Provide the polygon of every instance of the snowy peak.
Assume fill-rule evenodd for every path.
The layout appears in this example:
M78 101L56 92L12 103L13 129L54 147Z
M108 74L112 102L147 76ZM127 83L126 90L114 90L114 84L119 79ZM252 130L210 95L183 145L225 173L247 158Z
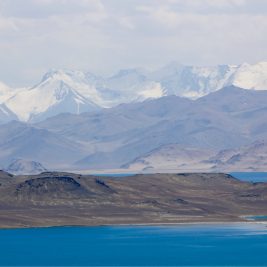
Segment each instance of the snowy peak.
M207 94L218 90L230 84L230 79L233 74L236 70L236 66L225 65L213 66L209 67L190 66L186 66L172 64L154 73L152 77L162 85L165 89L167 94L170 95L172 94L193 99L203 96Z
M160 84L154 81L150 80L146 76L144 71L140 69L128 69L120 71L116 74L108 78L103 79L97 83L97 91L99 92L102 102L101 106L106 107L113 107L120 104L124 103L139 102L151 98L158 98L164 96L164 91Z
M239 65L195 66L185 66L176 62L172 62L166 66L155 71L150 72L137 68L121 70L116 74L110 77L99 77L91 73L82 71L58 69L52 69L44 75L40 83L30 88L12 89L5 85L0 83L0 103L5 104L5 108L16 114L19 119L23 121L34 121L56 115L62 112L68 112L76 114L86 111L94 111L103 108L110 108L123 103L131 103L173 95L189 98L194 100L229 86L233 85L240 88L255 90L267 90L267 62L262 62L252 65L246 63ZM2 114L6 113L3 106Z
M22 121L36 121L37 118L42 119L58 114L59 113L67 112L79 114L81 112L97 110L98 106L94 103L75 90L71 85L73 85L73 80L69 76L64 73L58 71L52 73L46 74L40 83L33 87L19 92L6 102L8 107L16 113Z
M65 72L66 71L53 69L44 74L42 79L40 83L45 82L50 79L64 80L64 78L68 77L68 74Z
M77 93L86 98L89 102L94 103L97 105L103 106L103 103L101 93L96 87L98 82L99 83L103 80L88 72L77 71L69 70L51 70L43 76L41 83L37 87L55 88L59 83L63 83Z
M54 80L63 81L67 83L79 82L80 83L96 82L100 78L91 73L77 70L69 70L57 69L53 69L44 74L44 75L41 81L42 82L44 82L48 80Z
M267 90L267 62L259 62L259 63L252 65L247 64L247 63L240 65L240 66L236 72L233 77L233 85L246 89L263 90Z
M175 63L170 64L163 68L151 74L152 78L160 83L165 89L168 94L173 94L194 99L203 96L227 86L232 85L246 89L267 90L267 62L260 62L253 65L246 63L239 65L230 65L206 66L185 66Z

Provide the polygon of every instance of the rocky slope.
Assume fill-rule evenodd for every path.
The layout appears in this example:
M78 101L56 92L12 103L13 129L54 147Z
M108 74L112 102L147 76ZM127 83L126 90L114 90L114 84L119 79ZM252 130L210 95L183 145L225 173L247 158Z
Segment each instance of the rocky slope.
M240 221L245 220L239 216L250 215L258 215L267 214L267 183L254 184L240 181L228 175L222 174L207 174L203 173L185 174L166 174L138 175L130 177L107 177L85 176L68 173L47 172L33 176L13 176L0 171L0 227L20 227L74 225L104 225L111 224L158 223L204 222L219 221Z
M185 147L181 145L175 144L164 145L145 154L122 166L126 172L161 172L165 171L172 172L182 171L186 172L195 171L226 172L266 172L267 168L267 146L266 141L262 140L263 141L256 141L249 145L238 147L240 148L222 150L218 152L210 150L190 147Z
M1 152L0 157L1 166L8 166L15 159L19 159L42 162L45 166L49 166L50 168L63 166L67 166L82 155L85 156L87 151L85 146L79 143L47 130L34 127L30 125L16 121L12 121L0 127L0 148Z
M139 164L138 169L153 168L157 166L174 169L182 171L193 169L207 171L222 167L211 163L210 158L223 150L235 150L250 145L259 140L266 140L267 124L265 119L267 115L267 91L255 91L242 89L230 86L196 100L191 100L175 96L169 96L137 103L124 104L113 108L79 114L61 114L37 123L32 124L13 121L0 126L0 165L6 167L15 158L41 162L49 169L68 170L109 169L116 169L127 166L132 167L134 162ZM263 159L253 163L246 160L254 170L263 170L264 166L260 162L266 161L265 154L261 154ZM145 164L141 168L141 164L144 160ZM251 149L251 159L254 157Z
M215 166L212 161L208 161L215 153L214 151L210 150L191 147L187 147L177 144L168 144L155 149L139 157L128 163L120 166L131 172L145 172L172 171L198 171L209 170Z
M251 144L237 149L220 151L218 154L211 158L207 161L214 164L213 169L216 170L240 171L261 171L263 172L267 170L267 143L264 139Z

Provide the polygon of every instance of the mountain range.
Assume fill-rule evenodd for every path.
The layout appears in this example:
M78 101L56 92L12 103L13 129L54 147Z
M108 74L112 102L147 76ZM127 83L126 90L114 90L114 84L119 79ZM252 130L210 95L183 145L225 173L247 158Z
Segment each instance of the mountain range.
M194 100L172 95L144 101L118 105L112 108L101 109L80 114L62 113L38 122L32 123L13 121L0 125L0 161L4 169L16 159L39 162L48 169L83 171L93 170L122 169L126 172L153 171L189 171L196 170L200 171L255 170L266 170L267 154L266 138L267 134L267 90L246 90L234 86L230 86Z
M122 70L110 77L100 77L88 72L68 70L52 70L46 73L39 83L29 88L11 88L0 82L0 122L3 123L14 119L26 122L38 122L61 113L65 113L80 114L84 112L96 112L104 108L109 108L117 106L121 104L140 102L151 99L174 95L191 99L195 99L209 94L227 86L233 85L245 89L262 90L266 90L267 86L267 62L262 62L252 65L246 63L239 65L222 65L209 67L193 66L185 66L174 62L158 70L148 71L141 69L130 69Z
M193 67L172 63L156 71L147 71L140 69L121 70L111 77L105 78L81 71L53 70L45 74L40 83L30 88L12 89L0 82L0 167L18 173L37 173L45 167L50 170L79 171L117 169L127 172L184 171L257 171L264 171L267 167L267 90L267 63L262 62L253 65L243 64L238 66L226 65L211 67Z

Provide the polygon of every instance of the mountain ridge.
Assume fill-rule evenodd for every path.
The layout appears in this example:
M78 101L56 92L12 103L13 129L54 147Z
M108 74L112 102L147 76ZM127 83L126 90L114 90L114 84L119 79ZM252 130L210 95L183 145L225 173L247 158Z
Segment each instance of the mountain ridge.
M118 169L132 162L136 159L145 156L161 147L175 146L180 147L180 152L175 150L168 156L168 148L164 152L170 163L177 161L177 166L186 163L181 161L183 155L192 161L191 168L196 167L197 162L194 158L190 159L190 154L201 157L203 161L200 165L210 169L214 166L211 162L207 163L211 157L224 150L235 150L250 145L254 142L266 138L267 130L267 124L265 119L267 115L267 91L251 91L231 86L220 90L196 100L192 100L173 95L145 101L119 105L113 108L87 112L79 114L63 113L57 115L35 123L26 123L15 121L4 124L0 128L0 134L1 164L6 166L15 158L20 158L25 160L42 162L48 169L73 170ZM201 152L204 156L210 151L214 151L214 155L202 157Z
M138 157L162 146L174 143L200 150L213 150L217 151L242 147L262 138L267 133L267 125L264 119L267 112L267 92L255 91L251 97L251 91L238 88L224 88L222 90L194 101L174 96L168 96L139 103L126 104L96 113L86 113L79 115L59 115L36 124L37 127L44 128L70 139L90 144L90 151L86 157L77 159L74 168L81 169L92 168L119 168ZM234 108L223 108L228 102L228 98L232 101L229 105ZM240 101L240 95L247 101L245 106Z
M88 72L61 69L57 70L51 70L45 74L39 83L29 88L22 88L18 90L12 89L3 84L0 84L0 101L22 121L39 121L45 118L56 115L62 112L66 112L76 114L86 111L94 111L100 108L110 108L125 103L130 103L141 102L145 100L159 98L164 96L175 95L193 99L197 99L225 87L232 85L245 89L256 90L267 90L267 62L260 62L252 65L246 63L239 65L197 66L189 66L173 63L154 71L145 71L141 69L129 69L121 70L112 76L108 77L100 77ZM64 95L69 95L68 100L64 101Z
M246 216L266 214L267 208L267 183L251 183L238 180L228 174L218 173L205 173L139 174L129 177L109 177L57 172L44 172L37 175L13 176L4 172L0 172L0 228L64 226L70 225L85 226L129 224L167 224L180 223L235 222L247 221Z

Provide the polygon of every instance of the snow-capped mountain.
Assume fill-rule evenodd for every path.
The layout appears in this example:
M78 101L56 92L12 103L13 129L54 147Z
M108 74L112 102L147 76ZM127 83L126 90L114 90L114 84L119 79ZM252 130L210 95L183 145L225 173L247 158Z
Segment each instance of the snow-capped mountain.
M252 65L245 63L239 66L237 70L233 76L232 79L231 83L236 86L246 89L265 90L267 90L267 62L259 62L258 64Z
M160 83L163 88L164 88L167 95L176 95L193 99L206 95L210 93L218 90L224 87L232 84L231 79L232 77L239 67L240 66L223 65L207 67L189 66L185 66L178 64L174 62L159 70L155 72L151 73L150 77Z
M14 158L18 158L41 162L49 169L68 170L118 169L122 166L135 169L166 168L170 169L189 170L193 167L199 170L207 168L215 171L226 166L232 166L235 170L240 157L236 154L242 154L242 161L246 166L260 168L255 162L261 162L262 170L267 161L265 150L260 151L255 148L251 149L246 148L257 140L266 140L267 132L267 91L256 91L237 88L231 86L195 100L178 97L174 95L146 101L121 105L108 109L102 109L96 112L77 114L64 113L40 122L31 124L15 121L4 124L0 128L0 163L6 167ZM229 151L222 157L218 152L225 149ZM247 150L251 158L244 156Z
M44 75L40 83L30 88L19 90L5 101L6 106L16 114L21 121L38 121L62 113L69 113L78 114L89 111L95 111L101 108L112 107L122 103L127 103L131 102L142 101L148 98L159 97L164 95L160 86L157 82L149 81L135 70L123 71L119 72L118 74L107 79L100 78L92 74L79 71L59 70L52 70Z
M246 63L239 65L222 65L206 67L200 66L184 66L174 62L161 69L151 73L150 77L154 80L160 83L162 87L166 90L166 94L173 94L194 99L203 96L227 86L232 85L245 89L263 90L267 90L267 62L262 62L252 65Z
M124 103L140 102L148 99L157 98L170 95L174 95L194 99L207 95L229 85L234 85L244 89L263 90L267 90L267 62L262 62L252 65L246 63L239 65L223 65L206 67L198 66L185 66L174 62L162 68L155 71L145 71L141 69L128 69L119 71L118 73L108 78L100 77L88 72L67 70L52 70L45 74L40 83L30 88L12 89L5 85L0 83L0 103L4 103L6 108L17 115L18 118L23 121L37 121L64 112L78 114L85 111L94 111L100 108L109 108Z
M166 95L160 83L152 80L148 77L147 77L145 72L139 69L128 69L126 70L122 70L113 76L105 80L99 89L105 89L105 94L103 95L108 95L112 92L113 97L109 97L108 102L108 106L114 106L123 103L136 102L143 101L150 98L158 98Z
M28 89L22 90L7 100L6 104L9 109L16 113L20 120L25 121L34 121L44 119L60 113L64 113L67 112L77 114L88 111L94 111L98 109L98 105L84 96L74 89L76 87L80 89L80 91L84 90L83 86L76 86L81 83L76 82L69 73L65 73L61 71L55 71L46 74L40 83L33 87ZM86 87L87 91L90 90L89 86Z

